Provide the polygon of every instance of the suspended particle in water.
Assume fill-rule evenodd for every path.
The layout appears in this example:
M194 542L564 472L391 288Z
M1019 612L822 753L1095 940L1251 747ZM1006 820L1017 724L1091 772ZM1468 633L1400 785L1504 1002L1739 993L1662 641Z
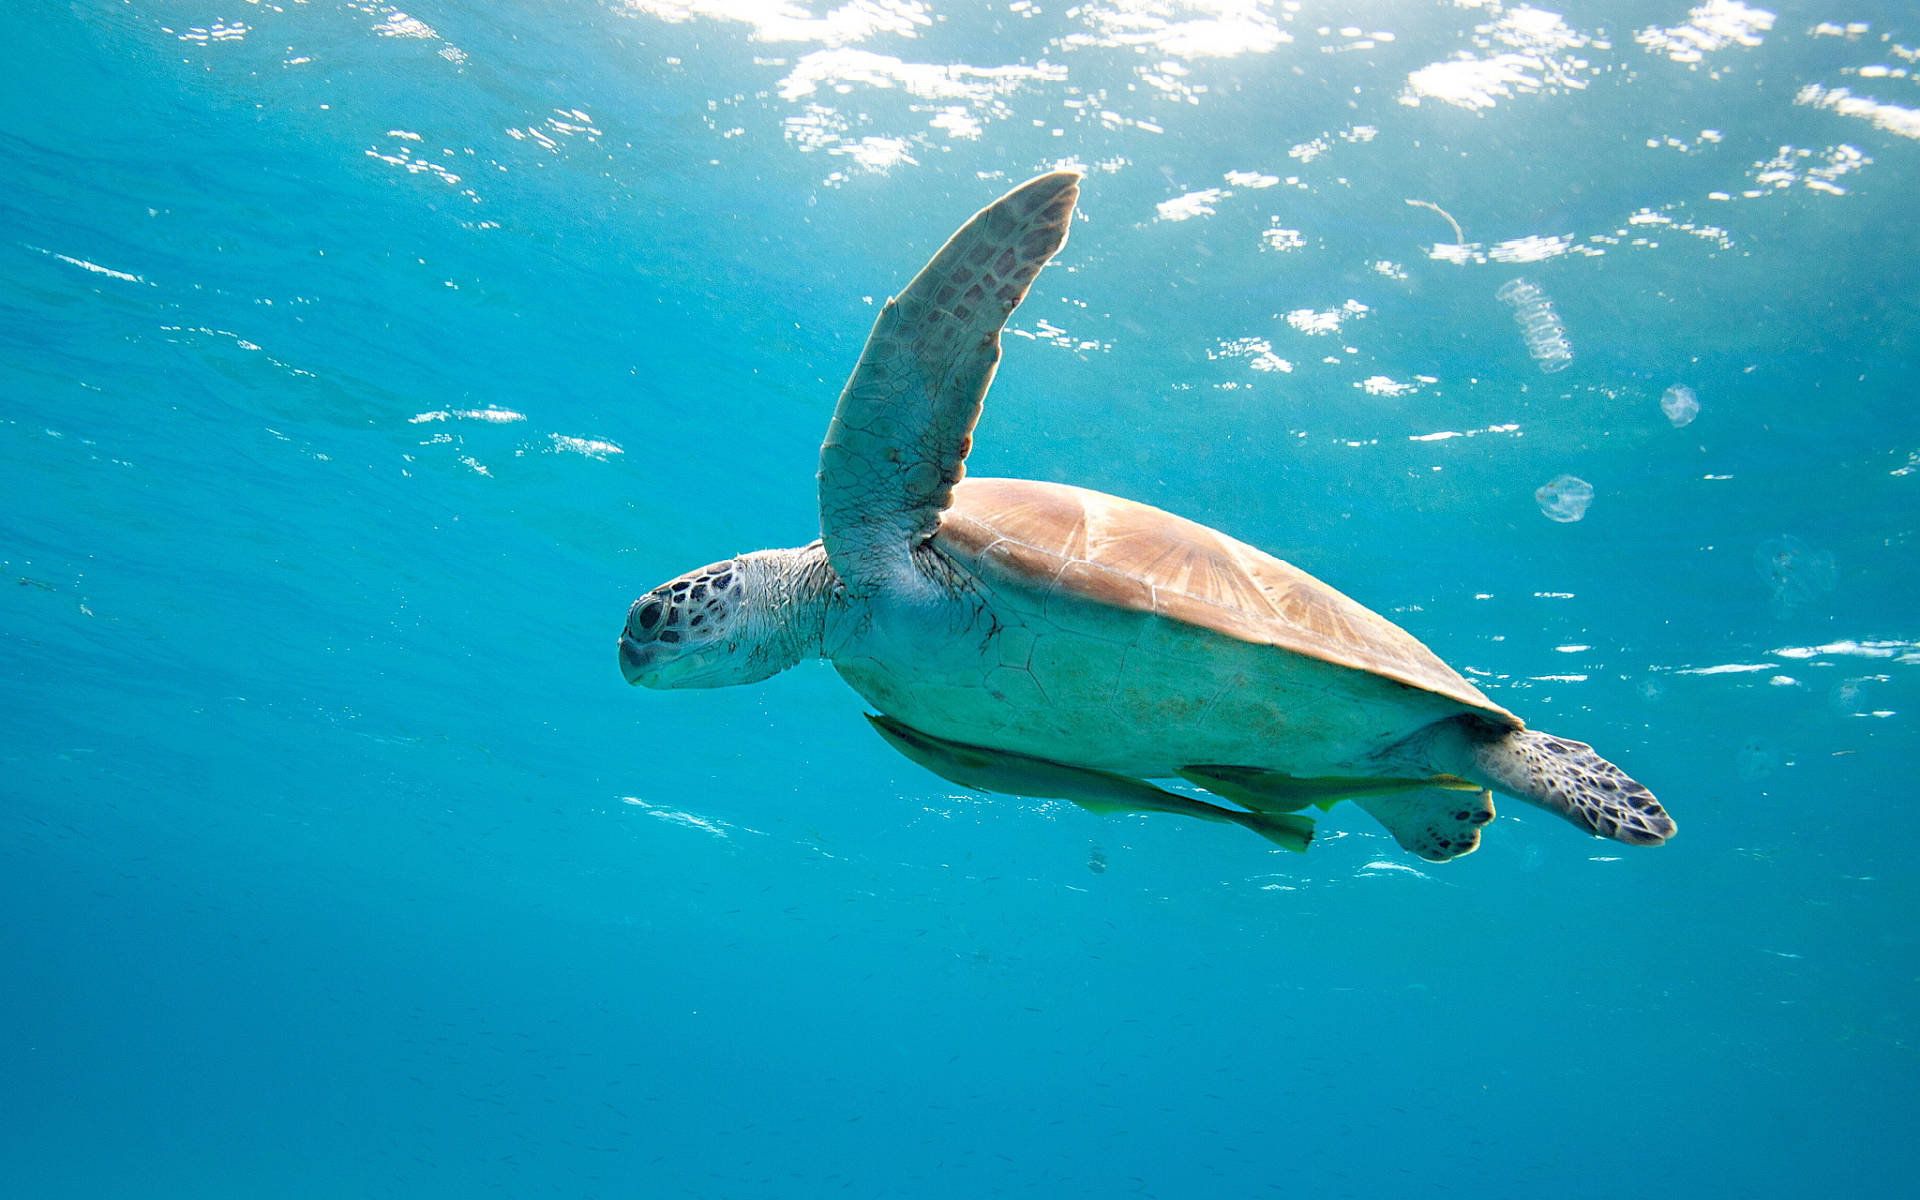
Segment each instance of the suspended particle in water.
M1814 548L1798 537L1784 534L1762 542L1754 553L1754 567L1767 587L1775 610L1783 616L1833 590L1838 579L1832 552Z
M1459 224L1451 215L1434 203L1422 200L1408 198L1404 201L1407 205L1425 208L1433 211L1447 221L1455 235L1454 246L1464 246L1464 236Z
M1542 512L1548 519L1561 523L1577 522L1583 518L1594 497L1594 489L1588 482L1573 476L1562 474L1535 490L1535 498Z
M1687 386L1677 384L1667 388L1660 398L1660 407L1671 424L1677 428L1690 424L1698 414L1700 407L1696 394Z
M1513 307L1513 317L1529 353L1544 373L1555 373L1571 364L1573 353L1565 329L1551 301L1539 287L1520 277L1501 286L1495 293L1496 299Z

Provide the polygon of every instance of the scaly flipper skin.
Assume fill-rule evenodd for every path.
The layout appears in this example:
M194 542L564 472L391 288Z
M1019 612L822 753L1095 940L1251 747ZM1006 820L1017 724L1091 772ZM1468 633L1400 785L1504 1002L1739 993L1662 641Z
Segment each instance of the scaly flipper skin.
M884 306L842 395L822 447L819 474L821 529L829 560L853 597L869 596L904 579L912 551L930 539L963 471L973 429L1000 357L1000 330L1048 259L1064 244L1078 193L1078 174L1058 171L1031 180L981 211L956 233L901 293Z
M1452 788L1444 792L1380 794L1354 798L1354 802L1386 829L1403 848L1430 862L1445 862L1472 852L1479 847L1482 827L1496 816L1490 790L1479 789L1473 796Z
M1676 824L1651 792L1586 744L1533 730L1504 731L1476 745L1471 752L1478 772L1502 790L1555 813L1595 835L1635 845L1659 845L1676 833Z

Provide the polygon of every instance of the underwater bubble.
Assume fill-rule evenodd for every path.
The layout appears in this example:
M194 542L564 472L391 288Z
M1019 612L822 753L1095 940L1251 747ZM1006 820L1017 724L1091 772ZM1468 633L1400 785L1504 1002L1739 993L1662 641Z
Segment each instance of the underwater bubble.
M1697 397L1692 388L1677 384L1667 388L1660 398L1660 408L1674 427L1684 427L1693 421L1698 414L1700 407Z
M1551 520L1562 523L1576 522L1583 518L1594 497L1594 489L1588 482L1573 476L1562 474L1535 490L1535 498L1543 514Z
M1833 590L1837 580L1835 561L1831 552L1816 548L1788 533L1762 542L1754 553L1755 569L1767 586L1775 609L1784 614Z

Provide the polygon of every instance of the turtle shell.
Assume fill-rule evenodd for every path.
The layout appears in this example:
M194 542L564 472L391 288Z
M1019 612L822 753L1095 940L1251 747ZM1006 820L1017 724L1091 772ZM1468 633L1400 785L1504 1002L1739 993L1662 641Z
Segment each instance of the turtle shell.
M951 554L1042 592L1065 593L1095 604L1188 624L1252 645L1262 645L1388 679L1450 699L1504 725L1519 728L1522 723L1399 627L1296 567L1215 530L1148 505L1077 487L1026 480L967 477L955 487L951 506L943 512L935 543Z

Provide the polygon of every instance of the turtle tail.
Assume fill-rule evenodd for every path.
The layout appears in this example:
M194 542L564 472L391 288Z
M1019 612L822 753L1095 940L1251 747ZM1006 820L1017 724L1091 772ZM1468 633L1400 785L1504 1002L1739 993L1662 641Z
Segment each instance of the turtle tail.
M1593 834L1636 845L1659 845L1675 833L1677 825L1650 791L1585 744L1533 730L1500 730L1477 722L1466 749L1474 769L1464 773L1483 778L1499 789L1554 813Z

